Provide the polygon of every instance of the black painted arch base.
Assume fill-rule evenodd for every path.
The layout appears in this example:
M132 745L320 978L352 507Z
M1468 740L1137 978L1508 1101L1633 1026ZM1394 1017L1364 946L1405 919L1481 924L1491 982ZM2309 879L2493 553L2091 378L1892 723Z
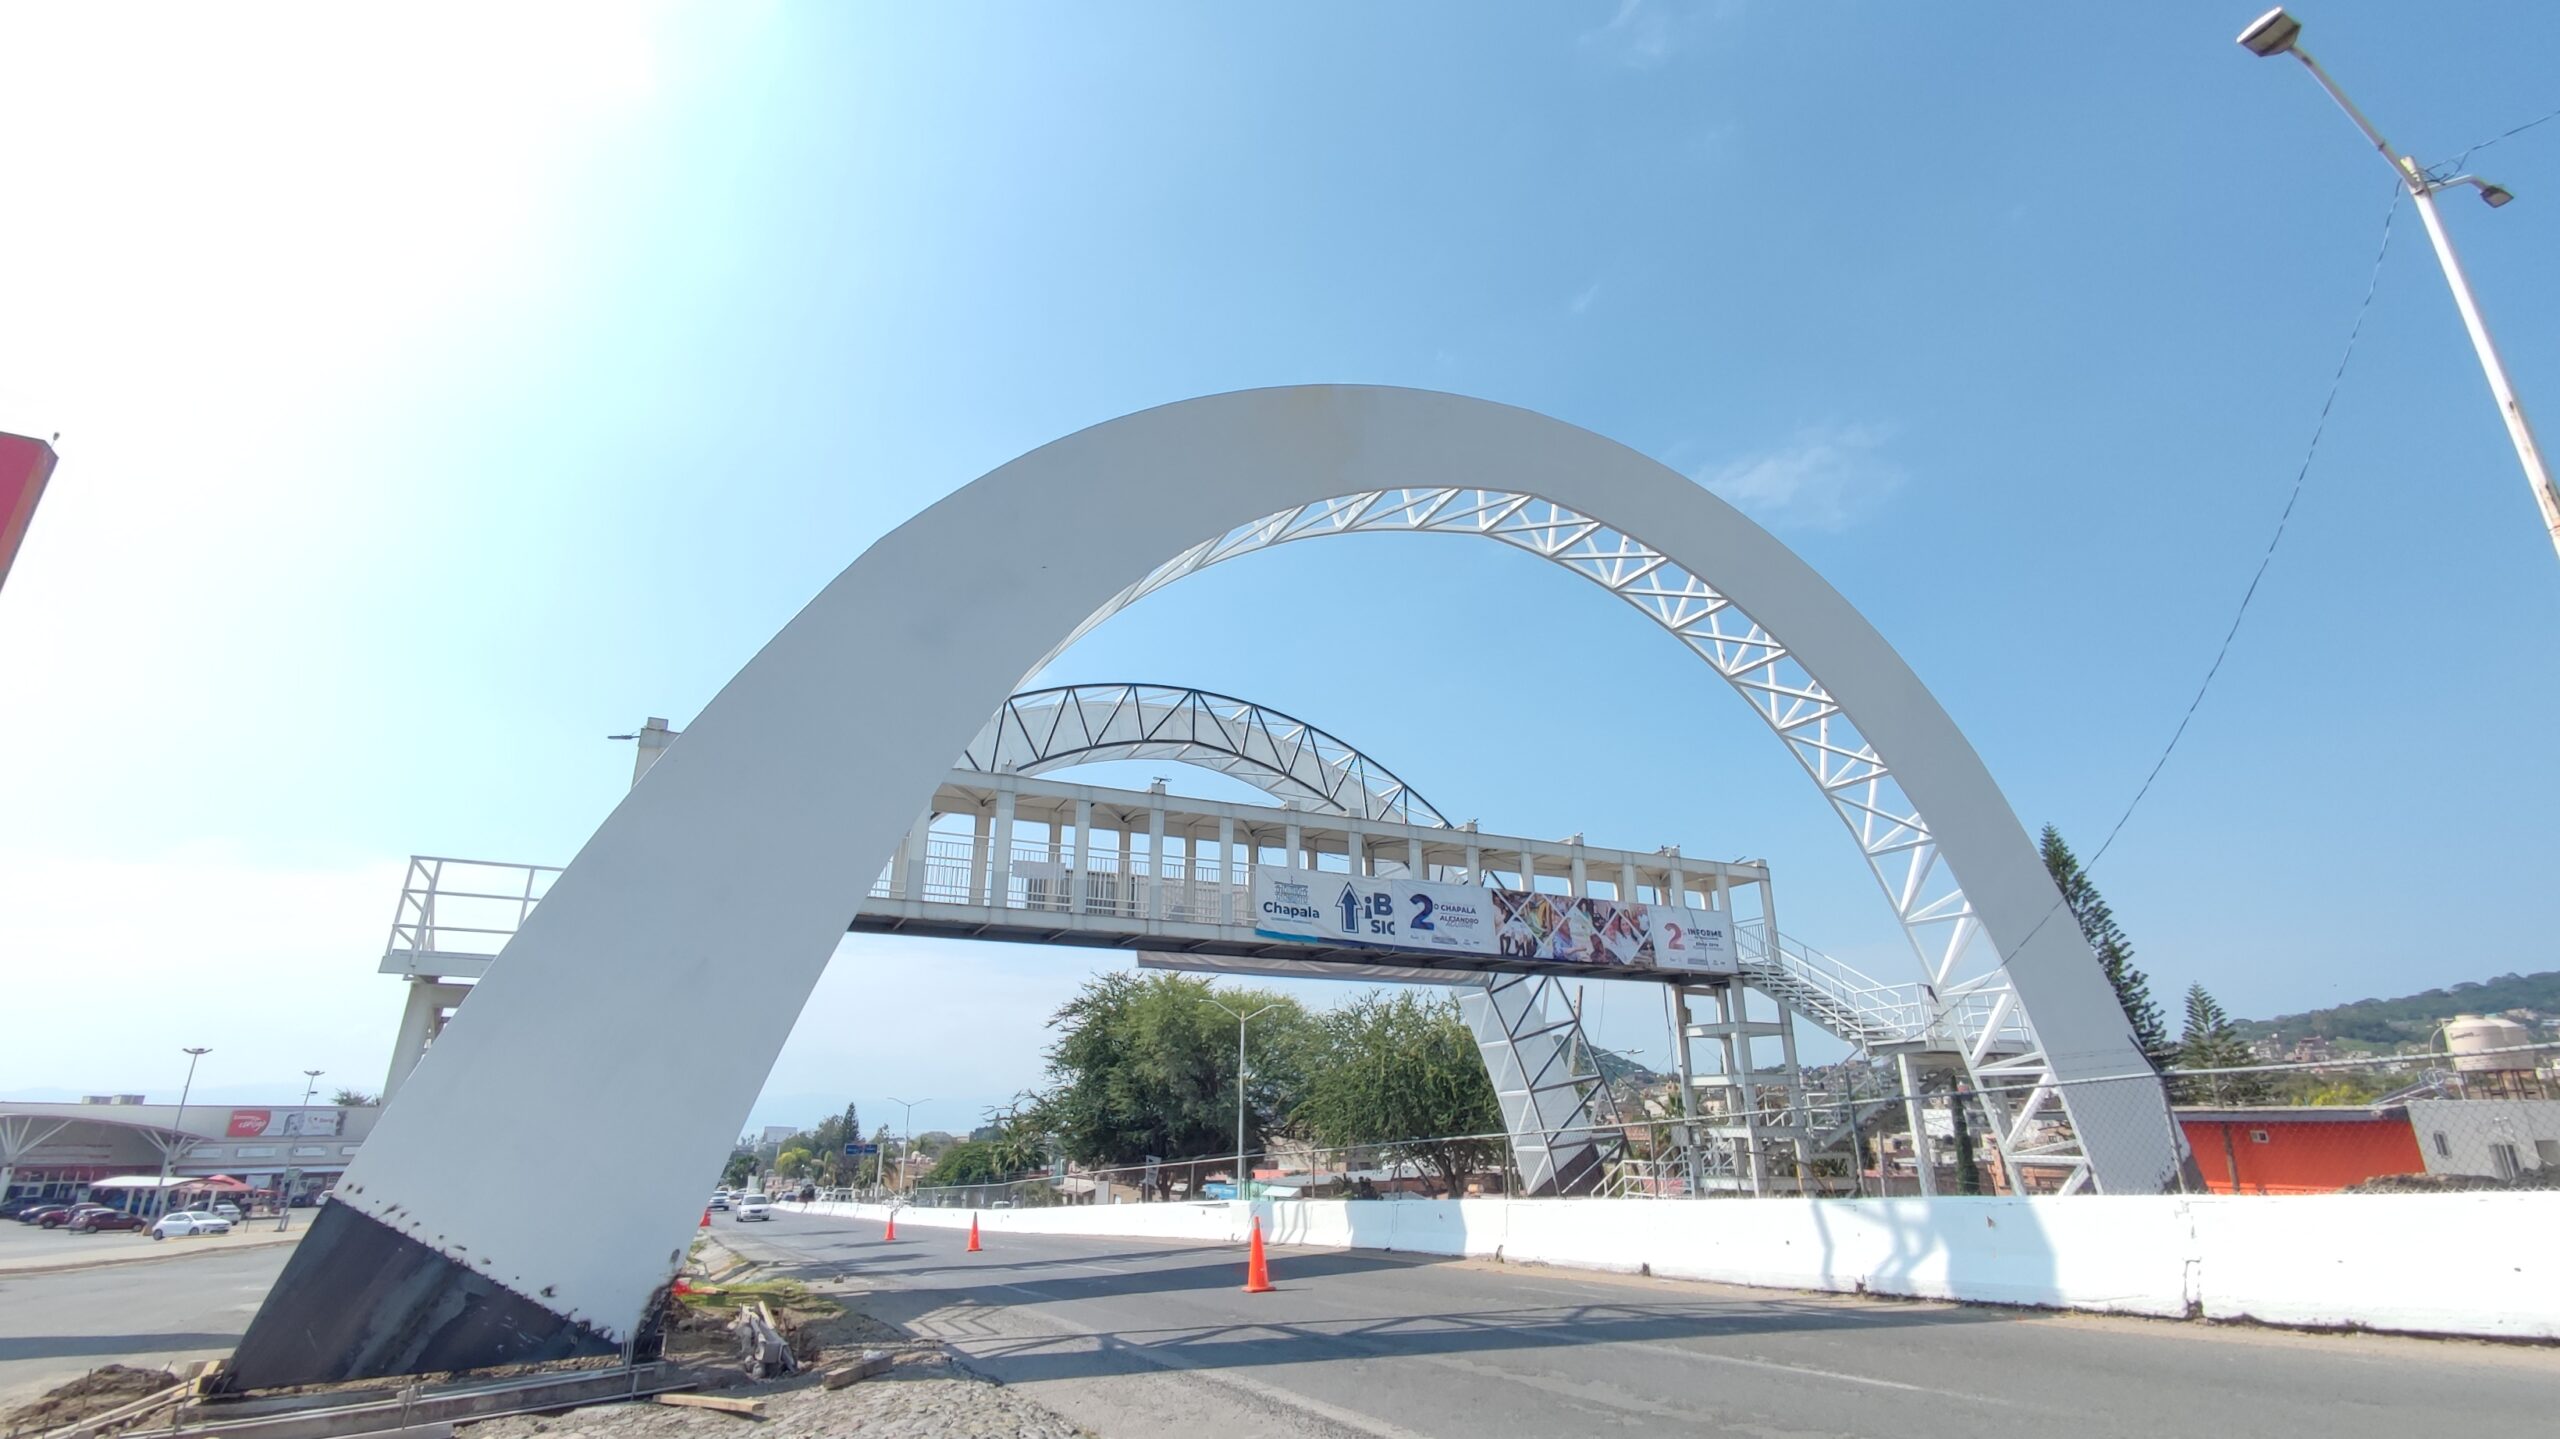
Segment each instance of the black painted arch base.
M260 1389L614 1355L623 1347L582 1321L559 1314L345 1204L321 1207L245 1334L221 1381L225 1390Z

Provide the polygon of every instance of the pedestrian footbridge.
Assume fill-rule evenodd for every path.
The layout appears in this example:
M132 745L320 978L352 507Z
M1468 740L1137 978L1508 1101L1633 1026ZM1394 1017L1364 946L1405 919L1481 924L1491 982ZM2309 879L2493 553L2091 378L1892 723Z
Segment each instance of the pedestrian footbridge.
M1783 1150L1802 1157L1841 1137L1859 1116L1808 1096L1793 1044L1797 1015L1869 1055L1924 1053L1992 1060L2030 1050L2023 1018L1988 994L1940 1004L1921 983L1888 984L1773 930L1774 896L1766 864L1685 857L1676 846L1640 851L1481 831L1473 821L1456 825L1389 769L1314 726L1246 701L1196 690L1134 685L1089 685L1026 692L1008 701L961 758L849 920L849 931L1132 951L1156 967L1453 984L1503 1100L1525 1182L1536 1192L1587 1192L1607 1185L1620 1122L1558 980L1658 981L1678 1010L1694 1157L1678 1187L1764 1189ZM1569 901L1697 913L1727 928L1726 948L1672 965L1642 946L1505 945L1494 953L1457 953L1273 931L1257 909L1256 890L1283 878L1324 891L1409 881ZM414 857L381 968L415 983L388 1089L396 1089L450 1011L546 893L556 867ZM1073 783L1054 772L1102 760L1166 759L1253 783L1278 803L1243 803Z

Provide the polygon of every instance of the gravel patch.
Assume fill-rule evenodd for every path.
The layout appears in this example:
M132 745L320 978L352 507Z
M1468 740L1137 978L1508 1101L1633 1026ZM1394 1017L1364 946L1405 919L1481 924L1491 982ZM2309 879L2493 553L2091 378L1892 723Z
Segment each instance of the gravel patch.
M555 1415L511 1417L458 1427L456 1435L474 1439L750 1439L824 1439L857 1434L867 1439L1091 1439L1090 1433L1007 1388L967 1376L938 1354L906 1353L891 1374L830 1393L804 1380L785 1390L745 1387L723 1390L724 1397L762 1397L769 1407L763 1420L644 1402L596 1406Z

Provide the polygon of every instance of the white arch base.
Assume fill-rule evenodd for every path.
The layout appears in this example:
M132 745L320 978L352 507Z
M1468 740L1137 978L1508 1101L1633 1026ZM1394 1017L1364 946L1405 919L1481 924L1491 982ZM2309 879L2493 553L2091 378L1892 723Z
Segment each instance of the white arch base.
M1042 618L1094 616L1235 549L1356 527L1454 531L1499 539L1601 582L1676 635L1755 705L1843 816L1944 991L1994 988L2029 1016L2087 1169L2106 1190L2160 1190L2180 1161L2164 1102L2092 957L2072 926L2043 924L2059 900L2024 831L1955 724L1855 609L1777 541L1682 475L1585 430L1489 402L1412 390L1315 385L1214 396L1142 412L1068 436L997 469L899 527L838 577L737 675L593 836L390 1107L243 1339L230 1375L241 1386L328 1380L625 1344L681 1259L704 1181L717 1166L863 891L976 728L1065 642ZM457 1173L529 1173L550 1160L563 1123L616 1151L664 1159L576 1209L519 1204L504 1186L455 1183ZM735 1056L738 1067L670 1090L658 1068L659 1040L680 1025L694 1051ZM973 583L946 583L953 556L970 557ZM751 975L758 1003L724 1003Z

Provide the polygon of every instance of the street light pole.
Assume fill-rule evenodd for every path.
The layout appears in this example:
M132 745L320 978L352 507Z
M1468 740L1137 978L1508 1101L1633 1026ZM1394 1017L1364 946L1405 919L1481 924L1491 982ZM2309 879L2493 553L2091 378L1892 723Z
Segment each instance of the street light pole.
M903 1183L898 1188L912 1188L911 1177L902 1173L909 1168L909 1159L912 1154L914 1134L912 1124L912 1109L924 1103L936 1102L930 1097L909 1101L890 1096L890 1102L901 1105L904 1112L903 1126L906 1134L905 1144L900 1157Z
M184 1143L183 1125L194 1073L202 1056L210 1052L210 1047L187 1047L182 1050L191 1058L173 1129L178 1137L163 1148L163 1160L159 1175L159 1184L154 1196L154 1214L165 1212L171 1171L177 1146Z
M287 1232L289 1224L289 1213L293 1187L298 1178L298 1168L291 1163L291 1145L288 1144L288 1165L278 1197L277 1233ZM318 1069L304 1070L308 1082L301 1106L306 1112L316 1091L316 1079L325 1071Z
M1204 996L1215 1007L1238 1020L1238 1052L1235 1187L1237 1200L1248 1199L1245 1132L1246 1116L1246 1027L1249 1020L1280 1006L1280 1001L1265 1005L1247 1014L1231 1008L1212 996Z
M2412 197L2424 223L2554 548L2560 553L2560 498L2523 406L2512 384L2435 203L2436 192L2465 185L2476 189L2491 208L2502 207L2514 197L2507 189L2468 174L2437 180L2407 154L2395 150L2310 53L2300 46L2301 24L2280 7L2260 17L2238 37L2238 43L2264 59L2289 53L2300 62L2386 161Z

